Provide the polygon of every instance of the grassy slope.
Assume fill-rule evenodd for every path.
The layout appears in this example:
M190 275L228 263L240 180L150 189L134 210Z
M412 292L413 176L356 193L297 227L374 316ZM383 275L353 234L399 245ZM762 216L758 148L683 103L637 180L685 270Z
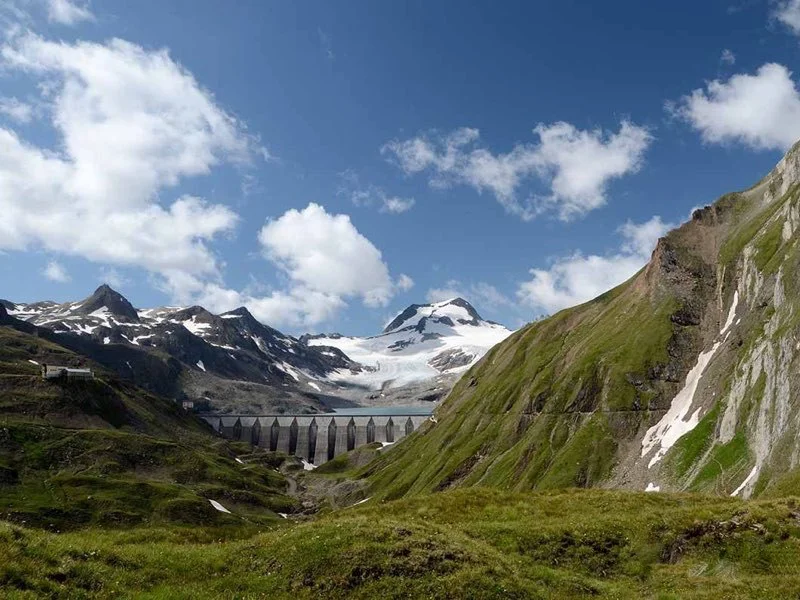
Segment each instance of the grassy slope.
M274 470L281 458L256 452L248 445L235 445L214 437L205 425L170 402L114 378L110 373L98 368L96 380L85 382L42 382L37 366L29 361L57 364L87 364L85 359L21 326L22 332L8 325L0 328L0 517L16 522L59 530L92 524L121 525L182 522L212 524L275 521L275 511L290 512L297 506L295 500L285 495L286 480ZM238 515L233 518L213 509L206 498L218 500ZM236 463L235 456L242 455L247 464Z
M769 220L785 203L798 202L800 184L765 207L740 193L723 196L699 218L668 234L660 261L619 287L587 303L525 327L496 347L463 377L437 412L438 424L428 424L408 440L361 472L371 480L374 494L388 499L463 485L486 485L517 490L596 485L607 479L619 458L620 444L635 438L653 421L649 409L666 409L699 351L700 327L706 308L717 304L715 264L725 265L724 288L729 299L736 261L747 243L757 240L757 262L766 274L775 273L777 260L783 258L779 225ZM699 459L723 459L728 471L709 466L687 488L707 491L717 489L723 476L731 479L749 463L744 437L731 447L704 454L717 423L708 419L692 439L680 442L666 463L677 466L679 478Z
M315 521L249 537L187 528L73 532L59 535L0 524L0 584L6 597L31 598L58 594L80 597L214 598L222 597L317 598L561 598L600 597L627 598L795 598L800 581L795 565L800 561L800 513L793 500L744 502L726 498L599 491L568 491L517 495L486 489L450 491L426 497L346 509Z
M676 307L675 299L666 294L653 297L634 287L633 280L591 302L526 327L493 350L461 379L437 414L438 424L425 427L419 434L370 466L366 473L371 475L377 492L391 498L410 492L434 491L458 484L486 484L503 488L520 489L594 485L609 475L617 448L616 441L638 427L637 411L648 407L656 391L645 382L647 372L667 360L666 349L673 332L670 316Z

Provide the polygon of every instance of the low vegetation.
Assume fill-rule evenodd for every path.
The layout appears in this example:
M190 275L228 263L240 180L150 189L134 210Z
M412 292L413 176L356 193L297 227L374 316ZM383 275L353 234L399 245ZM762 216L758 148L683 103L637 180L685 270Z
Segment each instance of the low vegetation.
M0 586L9 598L36 598L44 596L185 598L256 597L283 598L570 598L593 597L628 598L795 598L800 587L800 509L793 499L744 503L735 499L590 490L516 494L476 487L384 504L354 506L309 522L262 531L245 527L190 528L181 526L123 529L94 529L58 534L0 523Z
M267 524L282 520L278 514L298 511L298 500L287 495L288 481L277 470L285 458L216 438L205 424L170 401L151 394L117 378L78 355L30 332L0 326L0 454L0 520L59 532L90 526L122 527L178 524L211 525ZM38 370L41 363L92 366L97 377L90 381L42 381ZM237 513L237 518L213 508L210 499Z

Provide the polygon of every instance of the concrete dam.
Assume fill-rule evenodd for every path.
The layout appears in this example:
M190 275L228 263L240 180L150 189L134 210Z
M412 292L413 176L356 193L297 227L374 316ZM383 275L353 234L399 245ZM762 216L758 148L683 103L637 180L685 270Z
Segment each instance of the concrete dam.
M406 414L370 414L340 412L327 414L303 415L206 415L202 417L216 431L225 438L238 441L245 441L272 451L277 451L297 456L314 465L320 465L344 453L364 445L377 442L385 445L394 443L409 435L431 417L429 413L413 412Z

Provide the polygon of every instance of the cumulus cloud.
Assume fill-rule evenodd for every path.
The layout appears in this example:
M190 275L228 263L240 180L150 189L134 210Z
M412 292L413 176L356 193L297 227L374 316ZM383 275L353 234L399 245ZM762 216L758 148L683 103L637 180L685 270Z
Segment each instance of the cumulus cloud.
M0 97L0 114L5 115L13 121L24 124L29 122L33 119L34 109L30 104L23 102L16 98L12 97Z
M705 89L696 89L677 103L667 104L667 109L699 131L704 141L717 144L738 142L757 150L775 149L786 150L800 138L800 95L790 72L784 65L769 63L759 68L755 74L735 74L726 81L716 80L708 82Z
M544 211L555 211L561 219L569 220L606 204L606 187L610 181L639 169L653 136L644 128L623 120L617 133L607 132L600 129L580 130L568 123L539 124L533 131L539 138L539 144L518 144L505 154L497 154L477 145L480 135L477 129L461 128L445 135L434 132L403 141L392 140L380 150L409 175L425 172L430 173L429 182L433 187L448 187L455 184L469 185L479 192L489 191L508 212L528 221ZM550 188L549 194L520 198L518 190L527 179L536 178Z
M164 50L151 52L119 39L104 44L52 42L30 33L13 38L0 48L0 67L28 75L38 86L58 140L57 151L22 140L15 130L0 127L0 250L22 250L38 247L111 265L142 267L167 279L170 287L178 292L182 274L213 279L219 276L219 263L208 242L233 229L238 218L230 208L188 195L162 204L163 192L188 177L206 174L219 163L245 163L250 159L255 141L244 131L244 127L216 104L212 96Z
M547 269L531 269L532 279L520 284L516 295L521 303L542 313L550 313L585 302L624 282L636 273L648 260L658 238L674 226L662 221L660 217L656 216L639 225L628 221L618 229L622 239L619 250L607 256L591 255L586 256L579 252L558 259Z
M292 208L279 218L264 225L259 234L259 240L266 257L287 274L293 285L306 289L322 291L339 296L360 296L367 306L385 306L392 294L392 283L387 266L383 260L380 251L365 237L359 233L347 215L334 215L327 213L322 206L312 203L301 211Z
M404 198L388 195L383 188L372 184L362 184L357 173L352 170L347 170L339 174L340 184L337 192L338 196L349 198L355 206L370 207L377 206L381 212L397 214L406 212L415 206L415 200L411 198Z
M59 263L55 261L50 261L46 266L42 273L48 279L55 282L64 283L70 281L70 276L64 267Z
M258 318L273 325L310 326L329 320L352 299L360 300L367 307L384 307L398 290L405 291L413 287L413 280L403 273L394 281L380 251L356 229L347 215L330 214L320 205L311 202L304 210L291 209L278 218L267 222L260 231L258 237L264 256L284 274L288 282L285 289L274 290L266 294L259 294L230 290L215 284L199 286L195 296L201 303L213 310L225 310L244 305ZM190 288L191 284L184 283L183 288Z
M12 129L0 126L0 251L39 248L98 262L113 276L114 268L139 267L151 273L153 282L179 303L200 303L218 311L246 304L256 316L270 323L296 325L318 323L329 319L354 298L369 306L385 306L393 294L414 284L406 275L393 281L379 250L357 231L346 215L331 215L315 203L302 210L292 210L262 227L258 239L264 254L288 282L284 290L232 290L223 285L222 263L211 246L219 237L232 233L239 218L228 206L186 194L170 200L167 192L186 178L205 175L221 164L249 165L255 155L271 159L265 148L164 50L154 52L115 38L105 44L52 42L28 32L8 40L0 49L0 68L28 75L42 94L40 100L58 139L57 150L29 143ZM249 190L257 182L245 178Z
M70 0L47 0L48 18L50 22L58 23L64 25L73 25L83 21L93 21L95 18L89 7L88 2L84 3L74 2Z
M783 0L774 5L772 16L788 28L794 35L800 35L800 0Z

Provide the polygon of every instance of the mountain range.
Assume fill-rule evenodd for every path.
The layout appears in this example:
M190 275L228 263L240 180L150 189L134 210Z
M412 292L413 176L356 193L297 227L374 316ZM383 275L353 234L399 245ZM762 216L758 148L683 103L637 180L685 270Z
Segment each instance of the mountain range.
M52 331L87 355L149 390L183 400L193 400L200 409L227 412L315 412L337 406L432 403L448 393L460 373L478 360L490 347L511 333L503 326L483 320L471 304L460 298L435 304L413 305L401 312L380 335L369 338L344 337L338 334L292 337L257 321L245 307L216 315L200 306L136 309L125 297L105 284L84 300L62 303L47 301L23 304L0 299L8 315ZM159 377L154 377L153 366L159 366Z

